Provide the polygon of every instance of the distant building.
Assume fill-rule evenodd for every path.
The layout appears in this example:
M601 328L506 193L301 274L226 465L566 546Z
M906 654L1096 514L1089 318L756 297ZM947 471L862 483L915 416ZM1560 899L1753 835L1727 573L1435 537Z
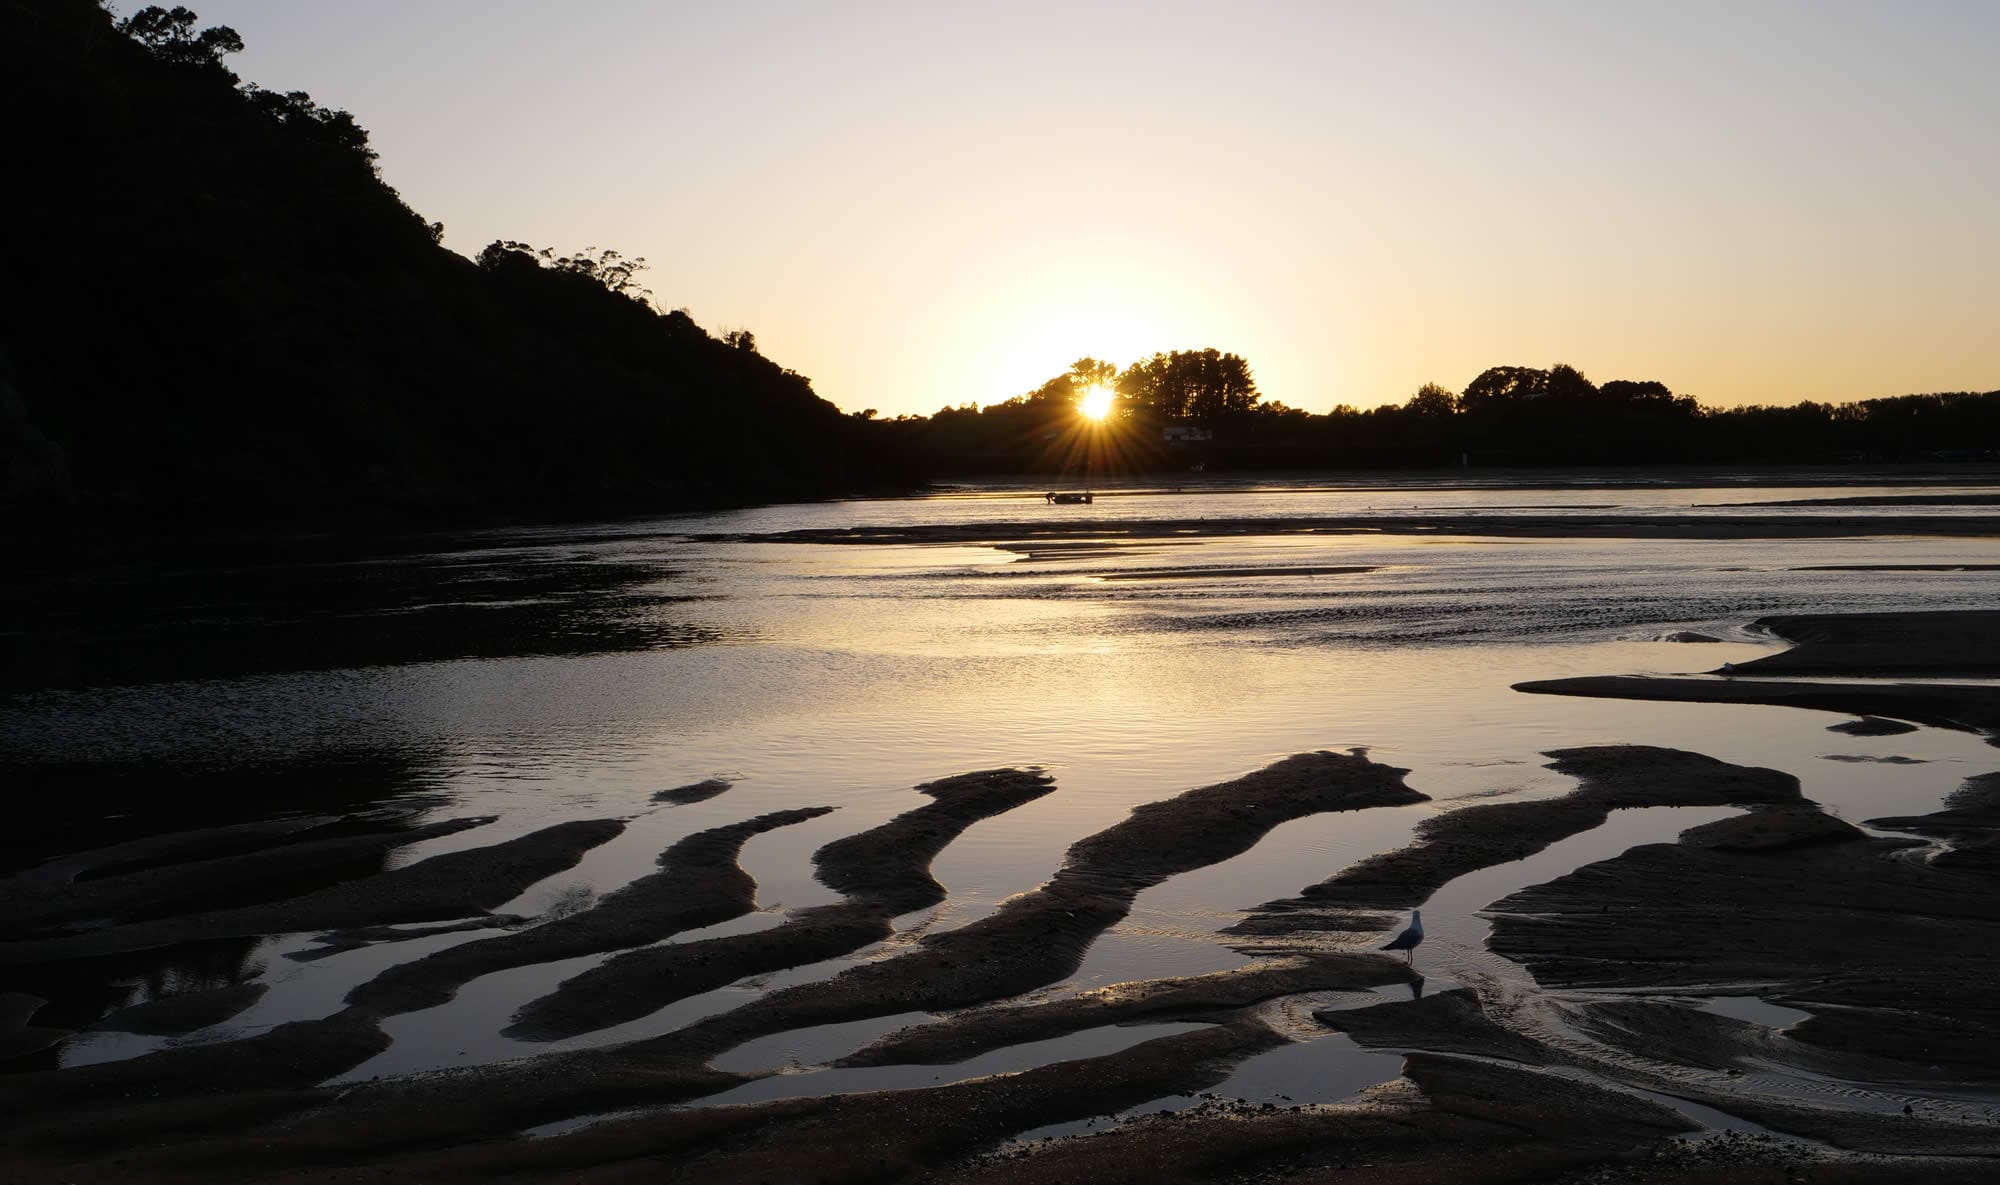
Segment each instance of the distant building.
M1174 424L1162 427L1162 439L1169 443L1195 443L1211 441L1213 437L1213 431L1195 425L1181 424Z

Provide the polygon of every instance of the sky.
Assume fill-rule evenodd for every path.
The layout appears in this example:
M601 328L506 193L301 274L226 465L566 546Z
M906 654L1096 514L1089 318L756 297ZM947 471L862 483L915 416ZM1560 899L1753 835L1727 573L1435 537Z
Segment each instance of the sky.
M2000 29L2000 3L1236 3L663 3L656 0L190 0L203 22L231 24L248 43L229 63L244 79L350 110L370 132L383 177L462 254L504 237L568 252L595 245L648 259L647 286L711 331L751 329L761 349L845 410L909 415L1021 395L1087 354L1122 365L1157 351L1213 347L1246 357L1266 398L1311 411L1402 401L1428 381L1459 390L1488 366L1572 364L1594 380L1655 379L1713 406L2000 388Z

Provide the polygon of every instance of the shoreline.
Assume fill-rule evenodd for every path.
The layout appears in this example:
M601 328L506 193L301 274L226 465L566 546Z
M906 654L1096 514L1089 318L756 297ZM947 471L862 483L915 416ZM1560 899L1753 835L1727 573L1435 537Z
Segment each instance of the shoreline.
M1460 513L1419 511L1404 515L1346 515L1147 519L1050 519L876 527L805 528L757 533L706 532L689 536L700 542L856 544L966 544L1044 546L1052 539L1157 540L1252 535L1338 535L1719 540L1863 538L1893 536L2000 537L2000 518L1992 515L1868 516L1837 518L1801 515L1672 514L1570 514Z

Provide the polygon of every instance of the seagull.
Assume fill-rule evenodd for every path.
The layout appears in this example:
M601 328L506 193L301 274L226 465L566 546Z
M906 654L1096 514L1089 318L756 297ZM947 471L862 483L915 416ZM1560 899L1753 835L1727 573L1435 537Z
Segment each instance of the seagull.
M1413 910L1413 914L1411 924L1381 949L1386 950L1403 950L1406 955L1406 961L1413 961L1412 950L1423 941L1424 935L1420 910Z

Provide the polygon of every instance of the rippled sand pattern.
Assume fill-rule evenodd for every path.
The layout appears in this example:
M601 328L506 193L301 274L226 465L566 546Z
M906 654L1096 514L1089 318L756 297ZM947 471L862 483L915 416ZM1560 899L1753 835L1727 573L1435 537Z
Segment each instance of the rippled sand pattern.
M201 737L171 726L236 704L238 731L208 819L170 828L158 801L96 823L61 813L0 885L0 1134L10 1180L1547 1181L1644 1157L1656 1181L1702 1181L1716 1166L1854 1180L1983 1181L2000 1169L2000 888L1990 679L2000 670L2000 619L1977 602L1983 540L1850 544L1733 538L1773 508L1734 510L1693 583L1686 552L1579 531L1550 544L1526 518L1475 539L1300 541L1297 516L1193 528L1172 514L1075 548L1024 541L998 509L980 522L901 522L846 541L778 515L766 537L715 521L566 540L566 566L616 559L602 580L532 563L543 594L625 618L607 646L549 658L564 609L550 604L516 667L466 653L317 674L291 659L224 678L24 694L1 737L40 786L106 805L151 771L196 803ZM283 763L306 702L347 741L402 737L397 758ZM1410 959L1378 949L1423 906L1428 935ZM257 809L255 786L300 786L287 809ZM666 644L641 619L660 612L694 630ZM362 727L367 703L399 706L394 728ZM1945 495L1879 493L1895 511ZM107 751L61 753L95 729ZM1679 667L1619 673L1671 653ZM541 555L532 537L494 553Z

